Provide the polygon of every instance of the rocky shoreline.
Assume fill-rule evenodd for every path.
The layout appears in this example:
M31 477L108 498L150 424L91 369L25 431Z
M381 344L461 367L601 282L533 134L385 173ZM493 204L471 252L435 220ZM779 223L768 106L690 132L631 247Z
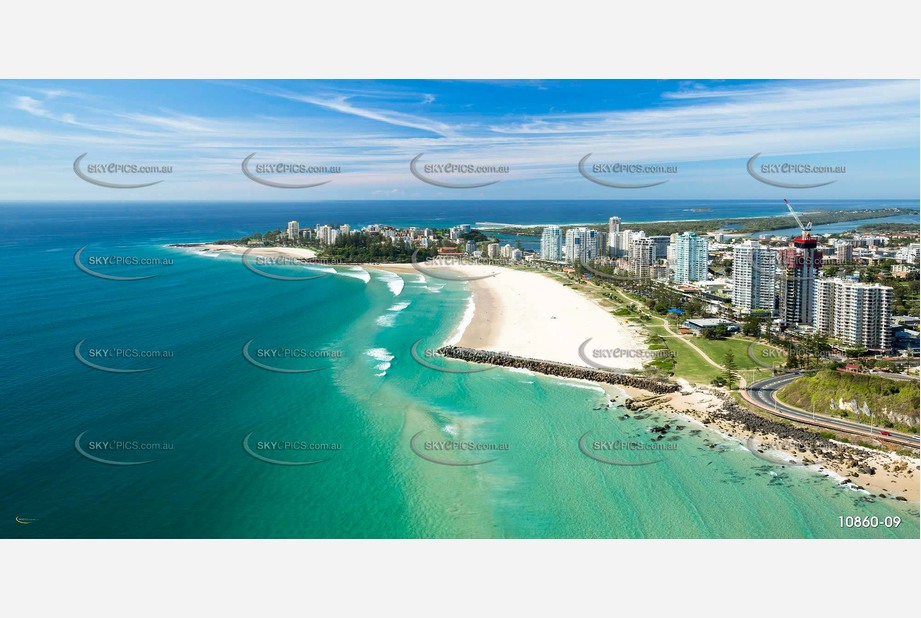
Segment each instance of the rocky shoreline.
M676 392L681 389L679 385L672 382L626 373L621 373L566 364L514 356L506 354L456 346L444 346L436 352L449 358L504 367L524 369L542 374L565 378L580 379L620 386L626 386L645 390L658 395Z
M865 500L889 499L918 503L918 462L914 459L862 448L825 438L807 429L761 416L741 405L726 391L699 386L695 387L685 386L675 382L626 373L620 373L457 346L445 346L436 351L449 358L504 367L523 369L552 376L585 380L629 388L633 396L624 401L623 406L632 411L658 410L687 416L746 445L755 456L781 466L814 466L826 476L834 474L843 477L839 484L850 489L866 491ZM668 423L656 430L659 440L678 426ZM767 452L782 453L773 460Z
M915 497L918 491L906 491L905 484L897 479L918 485L917 462L909 463L908 459L828 439L806 429L760 416L740 405L728 392L699 387L694 392L714 398L714 402L707 406L693 405L685 407L679 395L691 395L686 391L666 402L657 401L649 407L687 415L733 438L744 441L752 453L763 458L766 451L778 451L789 454L791 458L777 463L785 465L817 466L821 471L833 472L845 478L839 484L855 489L868 491L868 500L880 498L908 501L904 494Z

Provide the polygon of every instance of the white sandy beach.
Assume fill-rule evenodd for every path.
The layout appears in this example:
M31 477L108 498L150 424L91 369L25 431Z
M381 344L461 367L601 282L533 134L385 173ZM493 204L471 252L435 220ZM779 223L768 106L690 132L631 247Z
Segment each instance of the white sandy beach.
M641 354L648 348L641 333L629 328L624 322L579 293L542 274L492 266L439 267L426 265L425 269L438 268L451 268L453 272L472 277L498 273L494 276L467 282L473 294L474 314L456 344L463 347L507 353L518 356L591 367L590 363L580 357L579 348L587 340L592 339L585 347L585 356L600 367L618 370L641 369L646 359ZM389 265L385 268L405 272L412 265ZM592 355L594 350L610 351L608 357L598 359Z
M499 272L496 276L467 282L473 294L473 315L455 343L461 346L583 366L591 366L579 356L579 345L588 338L592 339L585 356L601 365L622 369L641 368L644 358L631 357L594 359L590 352L596 349L647 350L642 334L574 290L542 274L491 266L469 266L452 270L470 277ZM869 461L878 468L875 476L859 475L835 461L816 461L812 467L821 466L825 473L855 478L856 482L872 493L900 496L915 504L919 502L918 460L880 452ZM682 390L657 399L654 407L708 421L708 428L744 445L749 435L723 417L720 411L723 402L706 387L693 387L685 382ZM802 460L793 442L765 434L757 434L754 438L759 446L775 451L784 460ZM648 399L651 393L622 385L609 392L620 391L635 399ZM396 272L413 272L412 266L403 264L378 267ZM426 269L452 267L426 265Z
M295 259L312 259L316 257L316 252L307 248L267 247L246 247L238 245L229 245L208 243L204 243L190 248L194 248L198 250L236 254L243 254L247 249L251 249L250 255L271 257L278 256L289 257Z

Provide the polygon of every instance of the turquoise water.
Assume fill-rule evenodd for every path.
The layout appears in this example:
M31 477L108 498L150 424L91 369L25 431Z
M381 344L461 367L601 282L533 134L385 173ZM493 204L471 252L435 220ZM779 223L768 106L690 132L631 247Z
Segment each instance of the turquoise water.
M252 274L233 256L208 257L165 247L168 242L193 239L193 233L135 227L130 218L122 222L86 222L58 230L40 229L47 237L37 244L21 236L4 241L0 320L5 344L0 375L3 429L0 433L0 536L13 538L238 537L375 538L798 538L803 537L918 538L918 507L888 500L872 502L811 471L765 463L735 442L663 414L626 418L622 409L604 407L608 397L597 386L499 369L464 375L435 372L414 361L409 350L421 338L420 350L437 347L454 333L466 309L468 292L462 283L348 267L307 282L277 281ZM653 442L649 429L666 421L683 426L662 440L674 447L652 455L660 462L636 466L609 466L585 456L578 439L589 431L592 440ZM73 252L87 243L90 255L129 255L173 260L171 266L98 267L109 274L159 275L143 281L115 282L90 277L73 266ZM126 375L89 368L75 358L74 345L83 339L83 357L97 349L161 350L171 354L152 358L93 358L95 363L117 369L152 369ZM277 373L252 365L241 354L248 340L253 348L307 350L316 356L259 359L281 369L320 369L309 373ZM842 530L839 515L900 516L899 529ZM451 439L507 447L487 454L431 451L419 445ZM145 452L91 450L91 443L110 441L168 444L172 448ZM337 445L337 450L259 449L260 441ZM82 456L75 447L76 436L84 452L124 463L156 459L144 465L106 465ZM265 457L287 462L324 461L302 466L271 464L249 455L242 445L247 435L250 448ZM622 452L604 454L632 464L649 461L650 453ZM302 267L265 267L270 273L301 274ZM437 464L415 454L419 451L447 463L487 463L461 466ZM463 366L434 358L433 364Z

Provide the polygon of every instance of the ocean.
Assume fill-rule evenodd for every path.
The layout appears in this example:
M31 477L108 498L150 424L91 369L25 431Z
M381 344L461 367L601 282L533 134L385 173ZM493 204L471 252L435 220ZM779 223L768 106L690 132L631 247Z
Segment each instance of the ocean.
M739 202L581 203L378 202L374 203L0 204L3 260L0 323L5 344L0 375L0 453L0 536L10 538L918 538L918 507L890 500L874 500L814 471L758 459L742 445L688 421L657 413L625 416L596 385L501 369L469 374L444 373L422 366L409 351L434 349L454 335L468 308L469 292L464 283L356 267L264 266L266 273L318 277L298 282L261 277L244 268L238 255L211 256L166 245L237 237L299 220L302 226L325 223L443 226L480 221L519 223L602 221L615 213L626 221L738 216ZM679 425L650 464L648 452L624 451L617 456L637 466L607 466L584 455L579 439L650 443L650 429L667 421ZM92 266L103 274L151 278L122 282L91 277L74 266L74 252L85 246L82 262L106 256L149 263ZM839 516L899 517L898 528L842 529ZM747 216L783 213L772 201L743 204ZM831 208L868 207L868 202L832 202ZM886 202L872 205L917 207L919 202ZM431 357L431 364L454 368L455 362Z

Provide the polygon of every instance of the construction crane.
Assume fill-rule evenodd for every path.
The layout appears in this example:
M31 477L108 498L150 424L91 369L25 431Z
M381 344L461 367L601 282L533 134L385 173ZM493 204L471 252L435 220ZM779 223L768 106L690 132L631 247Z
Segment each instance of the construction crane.
M784 201L791 214L796 221L802 233L801 238L805 239L809 239L811 234L810 233L812 229L812 222L810 221L804 225L800 217L793 208L791 204L784 197Z

